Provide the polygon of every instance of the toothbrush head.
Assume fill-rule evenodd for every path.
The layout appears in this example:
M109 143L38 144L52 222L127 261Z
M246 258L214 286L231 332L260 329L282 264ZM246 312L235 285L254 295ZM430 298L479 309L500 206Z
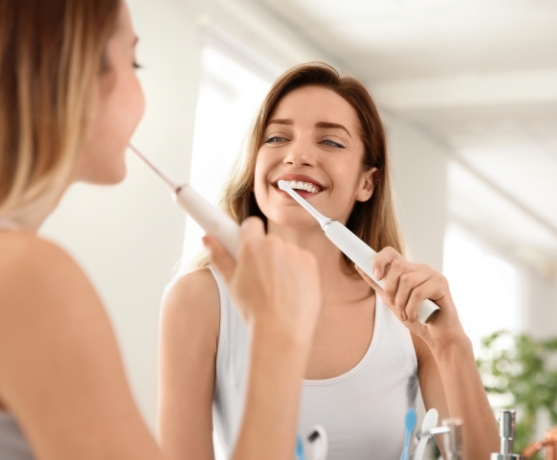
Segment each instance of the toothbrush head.
M332 220L319 212L303 198L291 188L287 182L283 180L280 180L277 185L278 185L279 189L287 193L299 204L315 218L319 223L322 227L326 224Z

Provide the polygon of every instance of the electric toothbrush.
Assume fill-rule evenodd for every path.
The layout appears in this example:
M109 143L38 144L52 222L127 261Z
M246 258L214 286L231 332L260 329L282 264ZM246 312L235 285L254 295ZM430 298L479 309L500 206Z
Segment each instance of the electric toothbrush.
M206 233L216 237L233 257L235 258L239 247L240 235L240 226L229 216L211 204L191 187L189 184L180 184L174 180L159 168L144 154L133 145L129 144L130 149L136 153L154 172L158 174L171 189L175 200L200 226Z
M278 183L278 188L286 192L317 220L327 237L353 262L361 269L377 284L383 288L384 281L377 280L373 275L372 270L372 262L376 252L341 223L320 213L311 205L290 187L286 181L280 180ZM426 299L419 308L417 318L420 323L424 324L428 324L432 322L440 312L439 307L429 299Z

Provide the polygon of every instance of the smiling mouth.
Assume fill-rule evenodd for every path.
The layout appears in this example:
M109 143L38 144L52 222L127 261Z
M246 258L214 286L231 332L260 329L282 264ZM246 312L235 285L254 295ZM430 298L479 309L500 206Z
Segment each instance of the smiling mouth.
M320 193L324 189L310 182L290 180L284 180L293 190L305 192L312 194ZM279 189L278 182L272 184L275 188Z

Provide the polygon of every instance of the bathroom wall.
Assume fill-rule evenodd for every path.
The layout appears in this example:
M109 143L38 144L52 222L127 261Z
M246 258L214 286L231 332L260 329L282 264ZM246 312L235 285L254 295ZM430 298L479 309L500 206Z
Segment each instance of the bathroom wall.
M58 241L73 254L93 280L108 308L122 348L129 377L139 406L150 426L154 429L156 400L156 346L160 299L182 249L185 216L174 204L162 183L135 158L128 154L128 176L122 184L114 187L96 187L80 184L75 185L43 228L43 235ZM139 38L138 61L146 67L139 72L147 98L147 113L134 138L134 142L162 166L178 178L187 178L188 173L199 72L200 41L194 16L182 2L170 0L128 0Z
M527 308L525 314L525 331L540 339L557 337L557 304L557 277L553 274L541 273L529 267L525 272L526 285L524 287L524 292Z
M410 257L413 261L427 264L440 271L442 270L443 254L443 244L447 219L447 157L443 147L413 125L400 118L387 117L386 124L389 150L393 164L394 186L398 203L399 215L407 243Z

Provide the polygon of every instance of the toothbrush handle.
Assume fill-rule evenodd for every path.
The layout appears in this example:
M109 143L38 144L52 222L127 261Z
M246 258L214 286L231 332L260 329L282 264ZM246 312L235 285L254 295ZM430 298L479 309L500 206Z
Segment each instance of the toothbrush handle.
M406 432L405 437L404 445L403 450L401 455L400 460L409 460L409 453L410 433Z
M339 222L332 221L324 226L324 230L327 237L353 262L360 268L376 283L381 287L383 287L384 282L375 279L372 272L372 262L376 254L376 252L347 228ZM426 299L419 308L417 318L420 323L424 324L428 324L432 322L440 311L439 307L429 299Z
M414 455L414 460L423 460L427 444L429 438L427 436L423 435L422 434L422 438L419 443L416 451Z
M200 226L206 233L216 237L233 257L235 258L239 247L240 235L240 227L233 219L222 211L211 204L189 185L184 185L175 195L176 201Z

